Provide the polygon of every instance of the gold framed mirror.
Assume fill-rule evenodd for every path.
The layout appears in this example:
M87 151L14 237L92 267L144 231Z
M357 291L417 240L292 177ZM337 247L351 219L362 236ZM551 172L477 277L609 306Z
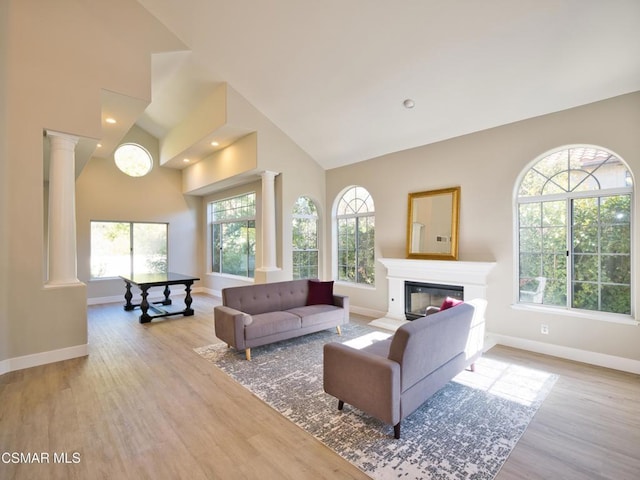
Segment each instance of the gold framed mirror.
M460 187L454 187L437 190L409 193L408 198L407 245L407 258L426 259L457 260L458 256L458 236Z

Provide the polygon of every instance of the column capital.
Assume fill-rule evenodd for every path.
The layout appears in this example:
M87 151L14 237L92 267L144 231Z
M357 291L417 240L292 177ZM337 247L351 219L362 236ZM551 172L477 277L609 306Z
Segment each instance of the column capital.
M70 142L75 146L78 142L80 137L52 130L45 130L45 133L47 137L52 139L55 138L59 138L64 139Z
M274 179L278 174L279 176L280 172L278 172L267 170L265 170L261 172L260 175L263 179L263 180L270 179Z

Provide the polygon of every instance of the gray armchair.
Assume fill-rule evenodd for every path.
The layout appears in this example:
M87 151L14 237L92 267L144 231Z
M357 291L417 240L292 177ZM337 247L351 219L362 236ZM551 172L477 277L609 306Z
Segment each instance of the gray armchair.
M413 412L461 371L472 365L481 354L484 340L484 312L486 305L485 300L474 300L413 321L400 327L390 339L359 349L333 342L324 345L324 391L338 399L338 409L342 411L345 402L394 427L394 438L399 439L401 421Z

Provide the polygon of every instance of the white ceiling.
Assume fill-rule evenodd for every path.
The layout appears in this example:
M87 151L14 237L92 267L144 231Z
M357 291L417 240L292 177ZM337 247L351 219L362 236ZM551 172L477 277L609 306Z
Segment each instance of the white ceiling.
M226 81L319 163L327 169L640 90L640 0L272 0L138 0L189 47L190 51L153 56L153 101L137 124L160 138L204 98L218 82ZM402 107L407 97L416 101L413 110Z

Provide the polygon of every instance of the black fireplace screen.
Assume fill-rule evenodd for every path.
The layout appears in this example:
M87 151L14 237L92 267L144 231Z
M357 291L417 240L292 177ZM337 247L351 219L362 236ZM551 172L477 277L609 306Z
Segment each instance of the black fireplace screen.
M405 315L408 320L413 320L420 317L425 316L426 309L430 306L440 307L446 297L450 297L461 300L463 299L463 286L422 283L405 281Z

